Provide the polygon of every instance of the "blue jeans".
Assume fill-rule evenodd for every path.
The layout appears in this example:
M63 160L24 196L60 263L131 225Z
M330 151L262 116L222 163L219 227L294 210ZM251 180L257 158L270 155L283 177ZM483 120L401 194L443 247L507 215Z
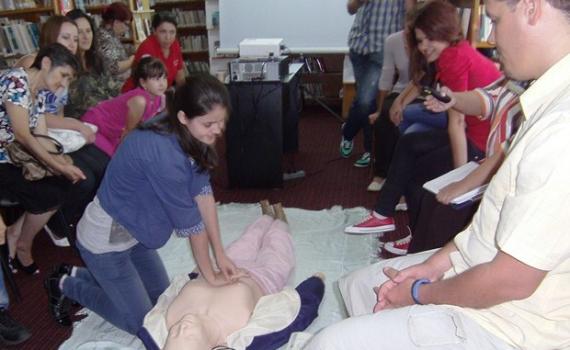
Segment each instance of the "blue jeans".
M169 279L163 264L156 250L146 248L140 243L125 251L100 254L91 253L77 242L77 246L88 269L78 268L75 276L66 278L63 284L63 294L98 314L103 318L117 327L132 334L137 334L142 325L145 316L155 304L158 298L169 285Z
M365 55L350 52L349 56L353 67L354 74L356 85L356 95L350 109L348 117L343 129L343 137L347 140L352 140L356 135L360 129L363 129L364 137L364 147L365 151L370 152L372 148L372 128L368 120L368 116L376 110L376 99L378 92L378 84L383 62L383 52L372 53Z
M0 309L8 309L9 305L9 298L4 279L3 271L0 267Z
M405 134L415 132L422 132L435 129L447 129L447 114L444 112L435 113L426 109L421 102L407 105L403 112L403 119L399 126L401 134Z

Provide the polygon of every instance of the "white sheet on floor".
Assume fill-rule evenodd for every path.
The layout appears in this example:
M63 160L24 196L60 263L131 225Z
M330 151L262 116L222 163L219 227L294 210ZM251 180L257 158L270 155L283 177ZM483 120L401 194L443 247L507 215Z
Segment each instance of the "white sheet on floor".
M344 274L355 269L369 264L376 260L376 237L372 235L357 236L343 234L343 228L356 222L368 213L364 208L345 209L334 207L327 210L313 211L291 208L285 208L294 242L297 264L289 285L294 287L308 277L319 271L324 273L326 277L325 295L319 310L319 316L305 332L313 333L326 326L347 317L335 282ZM63 350L80 350L144 349L142 343L135 337L114 327L92 312L84 309L88 316L75 324L72 336L59 347ZM259 204L226 204L218 207L223 242L227 245L238 237L245 227L256 219L260 214ZM164 247L158 251L171 278L177 275L191 272L195 265L190 252L187 240L173 236Z

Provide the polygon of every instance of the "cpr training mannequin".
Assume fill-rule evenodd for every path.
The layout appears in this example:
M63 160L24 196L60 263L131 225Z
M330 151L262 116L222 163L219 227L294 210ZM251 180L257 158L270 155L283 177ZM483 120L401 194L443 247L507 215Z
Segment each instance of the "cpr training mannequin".
M163 318L168 332L163 349L199 349L209 350L217 346L228 344L234 348L261 349L276 348L285 343L292 332L305 329L317 315L317 310L324 293L324 285L321 277L312 277L303 282L295 291L287 290L278 294L286 285L295 265L294 250L284 212L280 204L273 205L274 215L268 201L261 201L262 216L246 228L242 236L225 249L240 271L232 284L216 287L212 286L200 277L189 281L168 301L173 291L168 289L159 300L158 305L145 317L145 328L159 347L163 347L155 321L158 314ZM265 331L257 332L266 325L255 324L255 336L247 329L255 322L257 314L262 313L262 323L271 317L263 306L278 304L284 300L294 299L292 295L296 296L297 306L286 306L289 311L279 310L276 317L285 320L284 314L291 313L291 317L280 326L274 328L268 327ZM248 340L239 339L245 328ZM142 336L143 343L149 347Z

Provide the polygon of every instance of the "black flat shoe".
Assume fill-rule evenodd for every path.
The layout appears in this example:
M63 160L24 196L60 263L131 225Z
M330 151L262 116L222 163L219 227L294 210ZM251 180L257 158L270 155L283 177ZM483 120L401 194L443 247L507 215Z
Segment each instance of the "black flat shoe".
M18 272L20 270L25 272L26 274L31 275L36 275L40 273L40 271L38 267L34 262L29 265L25 266L21 263L17 255L13 258L9 258L9 264L12 271L14 273Z
M59 279L65 275L70 276L71 276L72 270L74 266L70 264L64 263L62 263L53 268L53 269L50 275L50 277ZM73 300L71 300L71 305L75 307L81 306L81 304Z
M66 275L71 276L73 265L65 263L61 263L55 267L50 275L52 277L56 277L60 278L64 275Z
M59 288L59 284L60 278L49 276L44 282L44 286L48 295L48 303L49 311L53 318L59 325L67 327L71 326L72 324L69 312L71 307L71 300L64 295Z

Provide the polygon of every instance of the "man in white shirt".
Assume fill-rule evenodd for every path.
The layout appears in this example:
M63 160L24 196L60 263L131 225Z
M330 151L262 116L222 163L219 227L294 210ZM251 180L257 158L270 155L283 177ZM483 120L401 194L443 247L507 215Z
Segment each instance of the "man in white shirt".
M339 286L349 313L353 317L327 328L316 336L305 349L419 349L428 346L439 349L570 349L570 233L570 183L570 66L570 0L485 0L486 10L494 25L493 36L507 75L516 80L538 80L519 98L525 118L507 153L506 159L490 183L472 223L449 244L442 249L381 262L350 274L341 279Z

